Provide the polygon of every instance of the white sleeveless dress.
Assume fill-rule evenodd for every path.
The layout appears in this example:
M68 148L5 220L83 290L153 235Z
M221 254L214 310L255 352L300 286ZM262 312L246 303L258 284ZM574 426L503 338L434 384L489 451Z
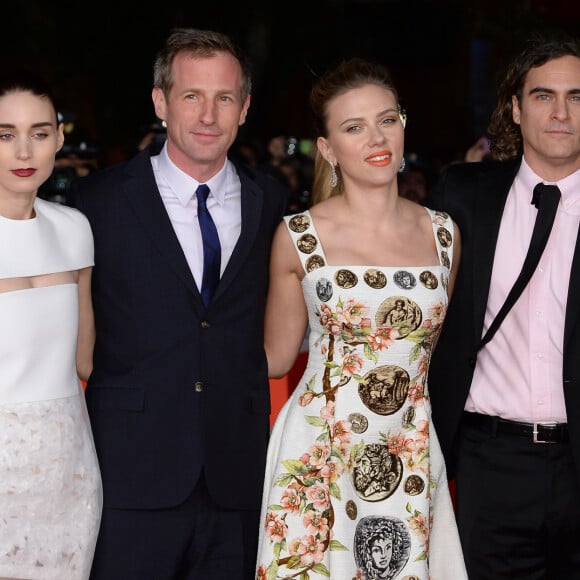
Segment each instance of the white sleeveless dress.
M102 491L100 474L82 388L76 370L76 349L79 309L77 284L63 284L0 293L0 577L40 580L86 580L89 575L99 527L102 507ZM35 202L36 217L28 220L11 220L0 216L0 280L75 270L93 265L93 239L88 221L79 211L37 198Z
M442 453L433 427L426 378L432 347L439 333L447 307L447 287L453 251L453 225L447 214L426 210L431 216L440 263L425 267L329 266L309 212L284 218L306 273L302 286L309 314L309 359L304 374L278 416L270 440L262 509L257 579L298 578L344 580L461 580L467 578L454 516Z

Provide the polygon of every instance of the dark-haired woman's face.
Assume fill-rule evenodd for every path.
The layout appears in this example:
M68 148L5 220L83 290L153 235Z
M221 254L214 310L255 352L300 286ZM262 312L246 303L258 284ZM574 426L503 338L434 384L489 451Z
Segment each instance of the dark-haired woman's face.
M58 124L53 106L48 98L35 95L27 91L18 91L8 93L0 97L0 194L5 196L16 194L36 194L37 190L51 175L54 165L56 152L63 146L64 138L62 125Z

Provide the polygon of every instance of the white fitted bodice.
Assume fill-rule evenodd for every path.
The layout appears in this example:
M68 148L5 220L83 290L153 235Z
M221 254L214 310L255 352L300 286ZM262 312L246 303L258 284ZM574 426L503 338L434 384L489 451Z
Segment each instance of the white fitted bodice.
M0 291L0 577L42 580L84 580L88 578L98 532L102 507L101 478L81 384L76 371L76 351L79 315L78 287L76 283L56 284L37 287L33 288ZM0 216L0 280L26 278L76 270L93 265L93 241L89 224L85 217L75 209L36 199L35 218L27 220L12 220Z

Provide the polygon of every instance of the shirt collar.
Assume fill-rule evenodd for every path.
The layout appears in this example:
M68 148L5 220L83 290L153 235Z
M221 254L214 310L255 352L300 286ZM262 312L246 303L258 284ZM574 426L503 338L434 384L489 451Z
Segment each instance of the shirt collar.
M195 195L195 191L201 182L199 182L184 172L169 158L167 151L167 146L165 143L158 157L158 169L170 188L178 199L181 204L184 208ZM210 195L215 198L218 203L223 206L225 201L226 191L226 186L228 179L228 175L235 171L231 162L227 158L223 167L209 180L206 183L210 189Z
M563 179L556 182L549 182L544 180L536 174L528 165L524 156L518 174L518 178L524 187L521 190L527 192L529 202L531 203L531 197L534 187L540 182L557 185L561 192L562 197L560 206L565 212L576 215L580 215L580 169Z

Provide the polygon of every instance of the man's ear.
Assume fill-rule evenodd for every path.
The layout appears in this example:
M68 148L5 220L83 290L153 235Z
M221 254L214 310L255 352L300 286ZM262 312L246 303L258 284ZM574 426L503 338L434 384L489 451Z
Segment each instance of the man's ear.
M248 95L240 113L240 117L238 125L241 126L245 123L247 115L251 101L251 95Z
M519 103L519 101L516 95L512 95L512 118L515 124L519 125L520 123L521 117L521 113Z
M166 112L167 106L165 98L163 91L160 87L153 87L152 92L152 99L156 116L162 121L164 121L166 117Z

